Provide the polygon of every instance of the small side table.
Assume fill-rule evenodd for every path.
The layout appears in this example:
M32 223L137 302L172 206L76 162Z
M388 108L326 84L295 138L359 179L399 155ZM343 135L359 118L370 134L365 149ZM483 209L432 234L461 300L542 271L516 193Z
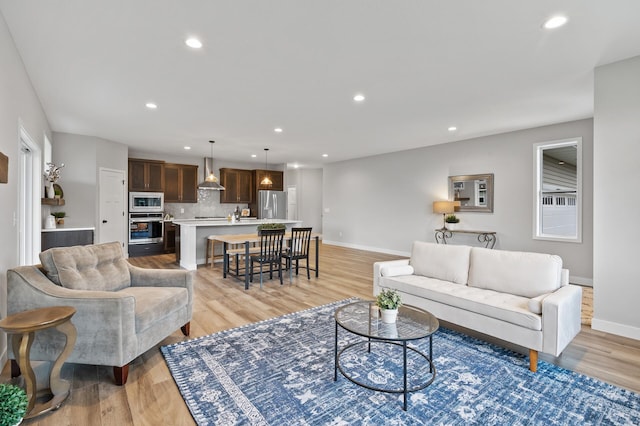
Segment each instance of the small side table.
M61 367L72 351L76 341L76 329L69 319L77 312L73 307L63 306L57 306L30 310L10 315L0 321L0 329L12 335L12 346L14 355L17 359L21 372L24 375L28 400L27 414L24 419L28 419L58 408L70 393L70 382L60 379ZM53 394L52 399L36 405L38 394L35 375L30 363L30 349L34 339L36 331L44 330L54 328L66 335L65 347L54 363L50 373L50 389L44 390L40 394Z
M444 228L440 228L435 230L435 239L438 244L447 244L447 239L452 238L454 234L472 234L477 235L477 239L479 243L485 244L485 247L491 249L495 246L496 240L496 231L465 230L452 230Z

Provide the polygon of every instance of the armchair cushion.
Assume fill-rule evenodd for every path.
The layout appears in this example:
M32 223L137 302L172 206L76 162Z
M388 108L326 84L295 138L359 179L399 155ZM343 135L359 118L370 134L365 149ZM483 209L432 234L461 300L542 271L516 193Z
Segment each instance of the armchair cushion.
M82 290L115 291L129 287L131 283L128 262L124 259L119 242L113 242L104 244L84 246L53 248L40 253L40 259L48 278L56 284L69 289Z

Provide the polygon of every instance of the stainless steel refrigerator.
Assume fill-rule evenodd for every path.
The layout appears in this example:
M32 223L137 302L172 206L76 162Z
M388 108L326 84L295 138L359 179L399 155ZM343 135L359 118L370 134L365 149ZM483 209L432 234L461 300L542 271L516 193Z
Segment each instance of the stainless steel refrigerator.
M258 209L257 213L258 219L287 219L287 194L283 191L276 191L262 190L258 192Z

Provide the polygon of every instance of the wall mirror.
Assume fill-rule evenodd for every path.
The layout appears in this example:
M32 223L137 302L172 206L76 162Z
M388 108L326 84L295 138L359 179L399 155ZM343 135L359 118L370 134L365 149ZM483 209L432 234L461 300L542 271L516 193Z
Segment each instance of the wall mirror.
M460 206L456 211L467 212L493 212L493 205L494 193L493 188L494 174L478 174L476 175L471 175L449 176L449 200L460 201Z
M582 138L534 144L534 239L542 239L560 241L581 242L582 198Z

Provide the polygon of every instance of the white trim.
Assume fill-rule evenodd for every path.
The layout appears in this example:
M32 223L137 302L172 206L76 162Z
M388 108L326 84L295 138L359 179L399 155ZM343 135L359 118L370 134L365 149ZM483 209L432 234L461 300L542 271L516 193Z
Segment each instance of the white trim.
M617 335L633 339L640 340L640 328L631 326L625 324L621 324L599 319L593 317L591 328L595 330Z
M401 256L410 257L410 252L399 251L382 248L366 246L354 244L340 242L334 241L323 240L323 245L331 245L361 250L382 253Z
M533 144L533 223L532 238L535 240L576 243L582 243L583 190L583 174L582 137L576 137L567 139L537 143ZM540 217L542 209L540 197L541 191L541 170L543 149L548 148L554 148L573 145L577 143L576 158L576 208L577 218L576 229L577 233L576 237L564 237L555 235L549 236L540 233Z
M34 141L27 132L21 119L19 117L18 122L18 152L21 153L23 145L28 148L29 152L27 159L30 163L31 176L25 176L21 162L20 169L20 184L18 190L18 239L16 246L18 263L21 265L27 265L39 263L38 255L41 250L41 240L42 214L41 199L43 188L43 173L41 149ZM31 237L30 243L26 244L26 248L30 248L31 253L21 253L23 244L20 239ZM29 212L22 211L23 206L30 206ZM31 195L30 200L25 199L26 195ZM26 185L29 185L29 190L25 193ZM31 218L25 215L31 213ZM26 227L30 227L27 231Z

